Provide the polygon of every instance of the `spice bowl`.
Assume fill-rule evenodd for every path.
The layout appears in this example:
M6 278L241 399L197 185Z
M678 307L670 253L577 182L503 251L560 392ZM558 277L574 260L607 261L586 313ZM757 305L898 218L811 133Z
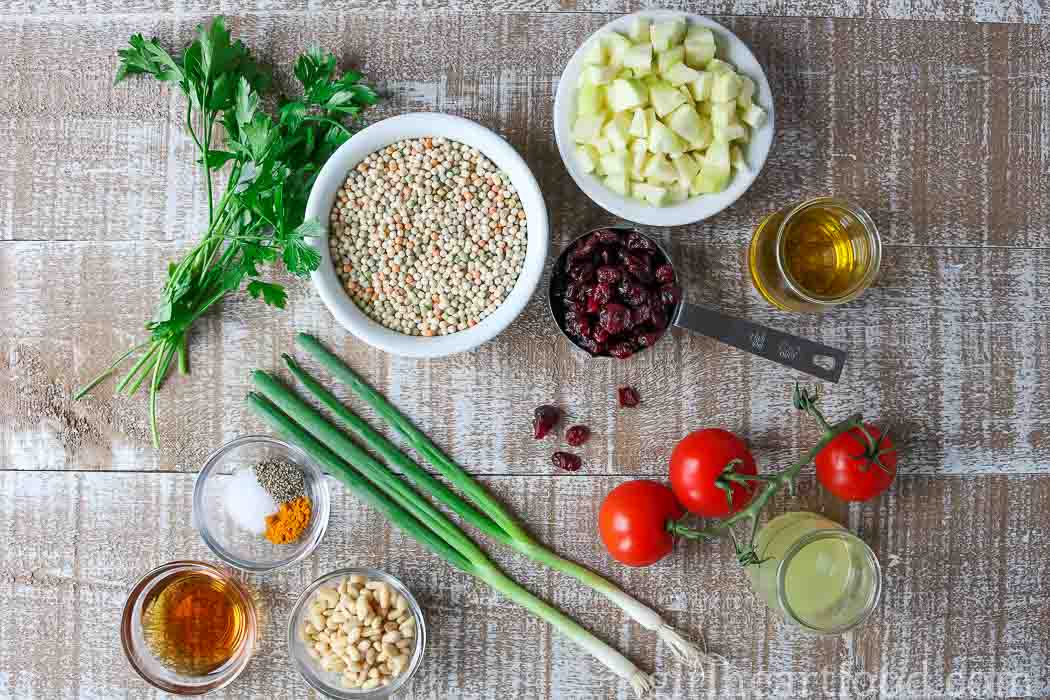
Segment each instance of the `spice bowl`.
M195 482L193 502L193 520L204 542L224 562L240 570L255 573L266 573L300 561L312 552L324 536L329 519L330 495L325 476L319 466L304 452L295 446L277 439L260 435L251 435L238 438L222 446L209 456ZM288 462L302 469L304 491L311 504L310 519L301 535L289 544L273 544L263 535L244 529L228 511L228 489L231 482L242 470L251 470L257 463L277 459Z
M549 246L548 214L540 187L526 162L509 143L494 132L470 120L446 114L413 113L389 118L371 125L340 146L321 169L311 190L305 218L321 221L323 232L310 240L322 259L318 269L312 273L313 284L323 302L339 323L357 338L383 351L402 356L422 358L437 357L473 350L502 332L524 309L540 282ZM413 335L389 328L366 315L348 294L335 269L329 241L331 212L349 172L376 152L401 141L426 138L445 139L475 149L508 178L519 199L525 218L525 254L520 271L505 298L489 313L470 327L443 335ZM441 238L434 232L435 242Z
M121 624L121 643L126 656L133 669L147 682L162 691L181 696L202 695L227 686L244 670L254 652L260 623L252 594L229 572L204 562L190 561L174 561L157 567L140 578L132 587L123 610ZM235 612L230 615L230 624L222 628L223 662L197 673L188 673L162 661L155 653L158 644L148 639L146 617L151 605L176 581L185 581L187 577L200 577L214 591L222 590Z
M311 687L328 697L343 700L377 699L390 697L402 690L410 681L420 667L426 647L426 626L421 607L406 586L397 578L387 573L367 567L347 567L323 575L311 583L300 595L289 617L287 636L289 653L297 670ZM365 690L345 687L340 672L324 671L312 656L302 631L309 618L311 605L315 599L315 594L324 587L332 587L352 576L363 576L366 580L384 582L393 591L404 597L416 631L408 666L387 685Z

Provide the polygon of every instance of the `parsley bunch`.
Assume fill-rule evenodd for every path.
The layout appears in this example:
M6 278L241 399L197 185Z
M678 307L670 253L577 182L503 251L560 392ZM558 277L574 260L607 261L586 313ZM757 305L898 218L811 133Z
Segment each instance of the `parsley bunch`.
M362 76L352 70L336 77L336 58L315 48L298 57L294 72L304 91L298 101L279 96L275 118L262 109L262 96L270 85L270 75L254 59L241 41L232 41L221 17L216 17L176 59L154 40L132 35L128 47L118 52L120 60L116 81L139 74L177 85L186 98L185 127L196 145L208 201L208 229L198 244L178 262L170 264L157 311L145 327L150 337L121 355L114 363L75 395L77 400L132 358L137 358L115 389L132 396L148 380L150 425L155 447L159 445L156 420L156 395L176 358L181 373L188 373L188 334L193 323L226 294L238 291L246 280L248 294L278 308L284 308L287 294L281 285L261 279L261 268L280 259L291 274L304 277L317 268L321 257L306 239L322 233L318 220L304 221L308 193L323 163L354 133L343 122L355 123L364 109L378 100L375 91L360 82ZM217 201L212 177L228 169L227 185ZM221 146L213 137L219 125L224 136Z

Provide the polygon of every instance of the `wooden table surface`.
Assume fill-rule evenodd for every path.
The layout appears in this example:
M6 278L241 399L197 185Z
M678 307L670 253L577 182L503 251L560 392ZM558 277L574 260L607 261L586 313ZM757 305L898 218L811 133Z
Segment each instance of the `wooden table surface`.
M595 514L603 494L629 476L663 478L672 444L692 428L721 425L749 437L763 466L786 463L815 440L816 430L789 405L794 374L697 336L679 334L627 363L590 362L571 352L547 319L541 294L506 332L475 352L433 361L398 359L367 348L338 327L306 283L292 281L289 308L281 313L240 295L198 324L192 346L193 374L172 380L161 396L162 450L147 445L144 400L113 400L108 386L80 404L69 401L71 390L142 334L168 262L187 250L207 212L182 124L182 97L149 81L113 83L116 50L136 31L181 48L198 22L223 11L238 36L287 75L293 55L318 43L360 67L386 96L372 119L417 110L449 112L476 120L509 138L537 173L551 212L552 249L607 218L578 191L561 164L552 137L552 100L561 69L584 37L638 0L129 0L4 0L0 14L0 648L0 698L142 698L159 696L132 672L120 649L117 619L130 583L151 567L173 559L213 559L191 525L191 492L203 455L230 438L262 429L243 404L249 368L274 368L297 330L325 339L504 499L545 542L610 577L728 658L731 665L691 673L656 648L653 637L585 590L496 550L492 553L516 579L580 619L660 679L659 697L1043 697L1050 694L1050 365L1050 29L1041 0L721 0L663 3L713 15L748 43L766 69L776 99L777 129L773 152L756 184L735 206L701 225L659 231L686 274L689 298L847 349L850 356L842 383L826 387L825 409L834 417L860 409L897 427L904 439L901 473L890 492L872 503L846 507L804 477L798 496L779 500L775 510L822 510L857 531L877 552L885 571L884 599L868 625L842 637L814 638L785 625L754 598L727 544L687 543L659 566L632 571L609 560L596 540ZM430 556L333 483L333 514L327 538L307 562L253 582L268 606L264 640L244 676L218 695L231 698L313 697L288 660L281 637L294 596L315 576L342 565L377 565L403 578L422 600L433 635L425 663L406 698L628 698L631 690L545 626ZM789 202L830 192L869 210L886 241L884 274L860 301L821 316L781 314L759 299L743 272L743 252L758 217ZM533 442L528 429L532 408L553 401L593 427L582 472L555 474L548 461L554 442ZM631 411L613 408L615 386L636 385L645 403Z

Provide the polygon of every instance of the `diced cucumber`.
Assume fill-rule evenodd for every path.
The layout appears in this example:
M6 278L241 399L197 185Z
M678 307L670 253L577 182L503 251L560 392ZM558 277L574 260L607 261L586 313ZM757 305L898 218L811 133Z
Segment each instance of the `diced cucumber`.
M602 136L607 139L613 151L626 151L630 141L629 127L630 129L630 116L625 112L615 113L612 119L605 124L602 131Z
M747 127L739 123L735 123L725 126L720 126L714 127L714 140L717 141L727 142L744 139L747 135Z
M646 116L646 109L639 108L632 110L632 117L631 124L629 128L629 135L634 138L643 139L647 138L649 133L649 121Z
M658 117L663 118L685 103L685 97L673 86L665 82L661 82L651 86L649 92L652 103Z
M705 70L712 73L727 72L735 72L735 71L732 65L726 62L716 58L712 58L705 66Z
M684 48L681 46L675 46L671 48L657 53L657 71L663 77L673 66L684 62Z
M697 102L697 110L701 115L710 118L712 111L713 104L709 101L702 102Z
M613 81L620 70L615 66L606 65L602 66L596 65L586 65L580 73L580 85L603 85Z
M686 201L690 196L690 182L679 180L672 184L669 190L668 197L670 203L676 204Z
M613 149L611 144L608 139L603 136L599 136L590 143L596 148L600 155L603 155L612 152Z
M643 199L650 204L654 206L663 206L668 200L668 192L667 188L653 185L646 183L634 183L632 190L635 196Z
M714 103L711 107L711 120L713 125L717 127L724 127L736 122L736 104L732 102L726 102L722 103Z
M711 90L711 101L718 103L735 101L739 93L740 85L737 76L734 72L726 71L717 73L714 77Z
M680 17L672 20L652 25L650 33L652 44L657 51L666 51L673 46L680 43L685 36L686 28L686 21Z
M610 189L624 197L628 196L631 188L631 184L627 173L610 173L605 179L605 185Z
M738 108L745 110L749 107L753 100L755 92L755 83L750 77L738 74L739 86L739 91L737 97Z
M650 34L651 20L644 17L636 17L631 24L628 30L628 36L630 40L637 43L650 42Z
M686 153L675 157L673 160L673 164L678 173L678 180L687 184L691 183L700 169L700 165L690 154Z
M610 175L616 175L628 173L630 169L630 153L625 150L623 151L615 151L605 154L600 157L600 161L603 171Z
M708 148L703 161L702 166L709 166L720 171L728 172L731 164L729 152L729 144L726 142L714 141Z
M694 194L717 193L725 189L730 179L730 173L719 169L713 168L705 164L694 180L691 186L691 192Z
M598 85L582 85L577 92L577 115L584 115L600 113L604 111L605 99L605 90L604 86Z
M600 155L595 147L589 144L581 144L576 147L575 151L577 162L581 168L586 173L590 173L594 171L598 162Z
M750 169L745 158L742 150L739 146L734 144L730 148L730 159L732 169L742 172L750 172Z
M650 157L647 144L645 140L640 139L633 142L629 148L631 156L630 161L630 175L633 180L640 180L644 179L643 171Z
M678 178L678 172L664 154L654 154L647 162L642 171L642 173L646 180L658 184L667 184L675 182Z
M686 62L689 66L696 68L703 68L716 54L716 45L713 33L709 28L701 26L692 26L685 37L684 43Z
M605 112L601 112L594 114L587 114L578 116L573 128L573 139L579 143L585 143L592 142L599 137L603 126L609 115Z
M683 104L667 117L665 121L668 127L688 142L694 144L703 140L702 121L700 116L692 106Z
M676 86L684 85L698 80L701 74L683 63L676 63L669 68L664 74L664 79Z
M696 104L693 98L692 94L687 85L683 85L678 87L679 92L686 98L686 104L690 106L695 108Z
M606 98L611 110L618 113L645 106L648 102L648 89L642 81L637 79L617 79L612 82L606 93Z
M711 88L713 79L713 75L705 71L698 73L699 77L690 84L690 89L694 99L698 102L706 101L710 99Z
M585 50L583 57L584 64L589 65L603 65L606 63L607 55L605 48L599 38L591 42Z
M744 113L741 118L743 122L747 124L753 129L757 129L764 125L767 116L765 110L755 104L751 104Z
M689 143L689 149L694 150L701 151L709 147L714 138L713 128L709 118L702 115L700 117L700 134L697 139Z
M632 46L632 42L626 37L621 34L614 32L609 32L600 37L608 54L607 63L612 66L620 66L624 65L624 57L626 53Z
M623 64L625 68L629 68L639 77L650 74L652 70L653 57L652 46L650 43L641 43L633 46L625 52Z
M677 135L669 128L659 121L655 121L651 126L649 140L649 150L654 153L658 153L671 155L685 152L685 145Z

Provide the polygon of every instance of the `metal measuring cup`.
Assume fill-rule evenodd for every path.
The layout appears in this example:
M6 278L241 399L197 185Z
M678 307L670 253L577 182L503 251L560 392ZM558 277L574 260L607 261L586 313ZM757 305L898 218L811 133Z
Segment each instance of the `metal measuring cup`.
M683 298L678 301L669 315L668 329L674 326L704 335L741 350L829 382L838 383L846 358L845 351L834 348L687 302ZM566 285L568 255L578 242L598 231L611 229L625 233L635 232L652 242L665 261L673 266L673 261L658 241L631 226L607 226L594 229L577 237L562 250L553 267L548 290L548 308L558 328L572 344L592 357L605 356L597 354L582 346L566 329L564 290ZM647 348L637 348L636 354Z

